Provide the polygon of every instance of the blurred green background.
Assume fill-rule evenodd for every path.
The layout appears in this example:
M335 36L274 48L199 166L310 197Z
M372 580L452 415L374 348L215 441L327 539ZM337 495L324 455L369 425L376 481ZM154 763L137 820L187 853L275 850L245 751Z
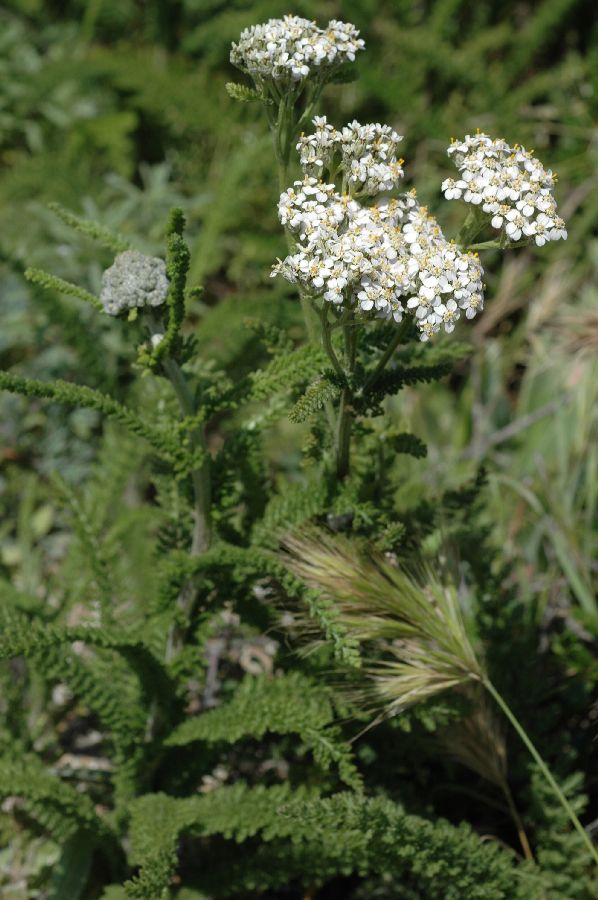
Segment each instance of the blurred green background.
M427 462L404 462L404 495L431 497L471 476L483 460L489 469L486 515L516 585L551 618L595 624L598 479L597 407L598 291L598 19L594 0L353 0L349 2L244 2L240 0L11 0L0 4L0 366L43 378L62 377L127 395L135 349L127 343L126 324L109 320L65 297L47 295L23 281L24 266L40 266L96 291L107 257L93 245L73 236L46 206L53 200L124 232L144 251L160 252L167 209L178 204L187 212L192 250L191 282L205 284L205 293L191 311L205 359L233 372L256 365L259 350L245 318L268 318L302 333L297 305L289 286L269 280L270 264L285 248L276 216L276 176L265 121L257 105L237 105L226 95L225 82L241 78L228 61L230 44L246 26L290 12L324 21L338 17L356 23L366 41L355 83L328 88L322 108L336 126L350 119L388 122L402 134L407 187L415 186L451 236L464 215L459 203L442 201L438 187L452 169L445 151L450 140L478 128L534 149L545 165L558 171L557 200L569 229L568 242L485 256L488 308L473 324L460 323L458 338L473 343L473 352L446 383L402 395L389 406L397 422L429 442ZM53 527L58 513L45 477L56 468L73 483L84 480L95 457L102 425L93 411L70 411L3 395L0 399L0 564L9 576L35 590L52 555L61 554L60 535ZM300 461L296 429L284 424L273 431L270 447L272 473L294 476Z

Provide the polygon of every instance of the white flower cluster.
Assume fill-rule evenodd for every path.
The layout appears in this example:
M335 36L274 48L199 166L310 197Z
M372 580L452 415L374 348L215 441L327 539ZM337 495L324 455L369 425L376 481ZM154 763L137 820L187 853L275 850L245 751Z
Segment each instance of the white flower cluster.
M297 145L301 166L306 174L321 177L325 169L330 173L334 167L336 158L344 171L349 185L354 188L352 193L373 196L381 192L393 190L403 175L402 159L397 160L396 149L402 137L389 126L373 123L362 125L355 120L339 131L328 123L325 116L314 118L315 132L309 135L302 135Z
M325 29L319 28L314 22L297 16L288 15L280 19L271 19L266 23L245 29L241 34L238 43L233 43L230 59L232 63L258 80L267 79L299 81L309 76L315 70L330 69L348 61L354 61L356 53L365 47L364 40L358 37L359 33L353 24L332 20Z
M492 228L503 231L510 241L518 241L523 237L533 238L538 247L551 240L565 239L567 235L564 222L556 213L556 204L553 194L555 176L534 157L532 152L518 145L511 147L502 139L493 140L483 133L467 135L463 141L453 141L447 152L453 159L460 173L460 179L446 179L441 186L447 200L463 198L468 203L478 206L491 217Z
M112 266L103 273L100 298L106 312L111 315L118 315L124 311L136 308L160 306L165 302L169 287L165 264L162 259L147 256L135 250L129 250L117 255Z
M280 220L298 240L297 251L274 267L272 275L280 275L337 305L358 306L361 310L400 321L406 309L414 313L424 341L443 326L447 332L451 332L462 310L469 319L483 306L482 269L477 255L463 252L445 239L435 219L417 202L413 191L399 199L382 200L373 206L363 206L355 199L338 193L333 186L308 175L281 195L279 209Z

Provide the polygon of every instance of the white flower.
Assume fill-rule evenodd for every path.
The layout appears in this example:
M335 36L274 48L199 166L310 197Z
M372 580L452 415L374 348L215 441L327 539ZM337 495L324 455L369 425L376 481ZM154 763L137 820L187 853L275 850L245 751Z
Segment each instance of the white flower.
M355 120L339 131L327 122L326 116L314 118L315 131L309 135L301 135L297 146L300 156L300 163L306 175L321 176L325 169L331 172L340 165L355 195L373 196L381 192L393 190L403 175L402 160L396 157L396 148L402 137L389 126L376 123L362 125Z
M329 22L327 28L321 29L312 21L296 16L288 15L280 19L271 19L266 23L248 28L241 33L238 43L233 43L230 58L233 64L250 74L257 81L269 79L297 82L309 77L315 70L331 70L341 64L354 61L357 52L366 46L353 24L333 20Z
M281 275L293 283L298 282L311 292L336 305L356 307L365 312L400 321L406 309L415 315L423 341L442 328L451 333L462 309L469 319L482 307L482 269L476 254L463 254L458 247L445 239L435 219L418 205L413 192L392 200L381 200L378 205L363 206L353 198L341 195L331 186L308 176L281 195L279 206L280 219L299 239L297 251L275 265L272 275Z
M467 189L467 182L463 180L456 181L449 178L442 183L442 189L447 199L460 199L463 193L463 191Z
M567 234L563 221L556 214L556 202L553 195L555 176L534 157L532 152L518 145L511 147L502 139L493 140L486 134L478 133L472 136L467 135L463 141L453 141L447 152L453 159L461 175L460 180L446 179L441 186L446 199L463 199L468 203L481 206L483 211L491 216L491 227L501 231L510 241L520 241L523 236L535 239L537 245L542 246L546 241L566 238ZM544 220L538 225L542 214L552 221L550 227Z
M515 210L511 209L506 215L506 220L505 231L512 241L516 241L520 240L525 222L524 216Z
M165 302L169 287L165 264L162 259L147 256L137 251L129 250L117 255L112 266L103 273L100 298L106 312L111 315L117 315L127 310L138 308L160 306Z
M357 192L370 196L393 189L403 175L402 159L397 160L396 149L403 138L388 125L373 123L362 125L358 121L353 121L342 129L339 142L342 155L344 168L351 182L356 185Z
M336 190L334 184L325 184L310 176L306 176L302 181L296 181L293 186L280 196L278 207L280 222L301 240L308 240L314 233L321 234L324 229L334 230L345 216L345 205Z
M313 123L316 128L315 132L309 135L302 134L296 147L300 155L300 163L303 170L307 175L321 176L324 168L329 169L336 149L340 135L332 125L328 124L325 116L314 117Z

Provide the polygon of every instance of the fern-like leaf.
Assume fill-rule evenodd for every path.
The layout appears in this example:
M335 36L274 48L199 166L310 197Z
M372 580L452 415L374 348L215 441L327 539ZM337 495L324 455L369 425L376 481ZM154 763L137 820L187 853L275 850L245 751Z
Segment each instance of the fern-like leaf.
M286 784L269 788L262 786L251 788L241 782L231 787L224 787L208 794L182 799L162 794L145 795L131 803L131 824L132 862L140 866L140 873L125 885L128 897L143 899L168 897L166 892L177 863L177 843L182 832L189 831L197 835L219 834L242 842L262 831L266 837L275 835L278 828L279 810L289 801L292 789ZM306 799L309 795L306 790L299 789L295 794L297 800Z
M331 725L334 715L329 691L299 673L290 673L269 679L265 676L245 678L230 701L195 718L187 719L167 738L166 744L173 747L183 746L194 741L221 742L231 743L245 737L260 738L266 733L297 734L313 752L316 759L326 768L337 762L342 780L356 788L361 787L361 781L352 761L350 748L339 739L337 730Z
M37 268L30 267L25 270L24 276L27 280L47 290L53 290L59 293L76 297L93 306L102 312L104 308L99 298L79 286Z
M182 456L180 444L176 441L164 430L154 427L125 406L106 394L87 387L60 380L46 382L17 375L11 372L0 371L0 389L30 397L45 399L71 406L79 406L97 410L103 414L120 422L134 433L146 439L161 456L177 460L181 469L190 463Z
M125 251L130 248L130 244L122 235L114 233L108 228L96 222L84 219L74 214L57 203L54 202L49 204L49 208L67 225L76 231L96 241L115 253L120 253Z
M410 455L416 458L425 458L427 455L427 448L425 443L413 433L403 432L398 434L391 436L388 442L395 453L401 453Z
M286 484L280 494L275 494L266 507L261 519L255 526L252 533L252 543L263 546L270 546L277 544L280 539L282 529L287 531L297 527L325 511L329 501L329 492L326 482L319 478L304 484Z
M234 100L245 103L256 102L261 102L271 104L273 103L269 98L265 98L259 91L242 84L234 82L229 82L225 84L225 88L229 96Z
M30 816L50 835L59 842L66 841L79 831L96 837L99 841L112 838L112 830L107 821L99 817L90 798L78 791L73 787L48 772L41 760L31 754L18 753L18 759L4 757L0 757L0 796L18 798Z
M321 378L309 386L305 393L296 403L289 413L289 419L296 424L307 420L317 412L324 407L326 403L332 400L338 395L339 391L338 386L326 378Z
M535 867L517 863L516 856L493 842L485 842L467 825L454 826L442 818L432 821L406 813L404 809L388 800L345 793L328 798L303 799L291 797L280 809L276 826L262 832L262 839L272 841L244 854L243 848L231 859L229 850L225 864L227 893L220 893L218 884L225 870L213 865L202 881L203 887L219 896L229 896L249 890L262 892L278 888L294 880L311 889L338 876L361 875L382 875L386 882L401 886L401 896L424 897L429 900L541 900L544 896L541 880Z
M288 391L310 380L315 372L322 368L324 361L323 351L319 348L312 345L307 345L291 352L277 355L266 367L252 374L250 378L251 386L248 396L249 400L264 400L274 394Z

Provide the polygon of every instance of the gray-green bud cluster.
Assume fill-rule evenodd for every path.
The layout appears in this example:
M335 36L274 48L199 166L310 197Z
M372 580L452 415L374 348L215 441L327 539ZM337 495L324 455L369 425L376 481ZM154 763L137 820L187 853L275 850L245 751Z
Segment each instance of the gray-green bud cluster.
M134 250L128 250L117 255L112 266L103 273L100 299L105 311L110 315L115 316L132 309L148 307L158 307L166 301L169 285L164 261L156 257L151 257Z

